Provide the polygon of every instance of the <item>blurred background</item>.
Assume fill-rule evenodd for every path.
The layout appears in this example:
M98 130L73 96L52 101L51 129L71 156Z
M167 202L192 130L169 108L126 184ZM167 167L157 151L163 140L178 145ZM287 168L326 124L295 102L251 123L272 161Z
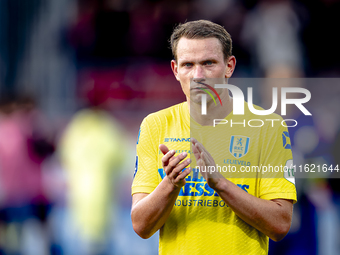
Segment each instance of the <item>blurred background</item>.
M192 20L207 19L223 25L233 37L233 54L237 57L236 78L332 78L340 76L340 40L335 29L340 22L340 2L336 0L181 0L0 0L0 254L137 254L158 254L158 234L147 240L140 239L133 231L130 218L131 197L130 192L135 163L135 146L140 124L145 115L185 100L179 84L175 79L170 68L171 52L168 41L175 24ZM340 185L337 172L333 172L327 179L297 179L298 202L294 208L293 222L290 232L284 240L278 243L270 242L270 254L340 254ZM319 98L312 108L313 119L301 119L299 129L290 130L294 157L300 164L316 162L336 165L340 163L340 92L337 80L332 79L328 86L313 86L311 93Z

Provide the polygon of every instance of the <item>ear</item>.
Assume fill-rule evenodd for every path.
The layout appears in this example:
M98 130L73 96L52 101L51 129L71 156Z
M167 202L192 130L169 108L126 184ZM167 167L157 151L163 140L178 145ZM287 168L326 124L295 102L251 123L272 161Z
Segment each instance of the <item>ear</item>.
M178 66L176 61L174 60L172 60L171 63L171 68L177 80L179 81L178 74Z
M225 78L230 78L232 75L235 69L236 64L236 60L235 56L230 56L227 61L225 76Z

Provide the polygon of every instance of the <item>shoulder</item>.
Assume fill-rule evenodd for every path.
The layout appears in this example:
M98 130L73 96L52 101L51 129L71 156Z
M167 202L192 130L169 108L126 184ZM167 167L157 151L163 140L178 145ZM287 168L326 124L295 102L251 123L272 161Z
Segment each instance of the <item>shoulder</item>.
M155 124L155 122L158 123L178 121L184 118L187 110L187 102L182 102L184 103L177 104L167 108L161 110L150 114L144 118L143 123L151 123Z
M156 112L150 114L144 118L141 124L138 137L137 144L139 144L139 140L143 141L151 139L151 140L155 140L159 139L162 140L162 137L166 135L170 130L177 130L179 125L182 123L187 123L185 113L189 114L187 108L187 104L188 103L184 102Z
M258 112L251 111L245 106L245 113L244 117L248 127L254 132L258 132L263 139L272 138L278 139L277 137L282 135L285 131L288 136L288 127L284 118L278 114L274 113L271 113L267 115L258 115L259 112L264 110L261 106L253 105L255 110L260 111Z
M257 105L253 105L253 111L250 111L247 106L246 108L245 106L245 118L249 121L258 121L263 123L264 124L263 127L270 126L285 126L284 123L284 119L279 114L273 113L268 114L264 115L259 115L259 113L262 113L266 110L261 107ZM274 124L278 124L279 125L274 125ZM254 112L255 109L256 112Z

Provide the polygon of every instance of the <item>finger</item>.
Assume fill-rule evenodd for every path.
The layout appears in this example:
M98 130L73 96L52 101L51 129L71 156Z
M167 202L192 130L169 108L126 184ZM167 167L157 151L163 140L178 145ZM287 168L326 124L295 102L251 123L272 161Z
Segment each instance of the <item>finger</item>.
M163 144L161 144L160 143L159 148L164 155L169 152L169 150L167 146Z
M188 166L191 162L191 159L189 158L185 160L179 164L169 173L168 177L171 178L176 179L178 175L182 172L182 170Z
M200 144L195 138L191 138L191 141L193 145L194 148L195 146L196 151L197 151L201 152L198 146Z
M193 142L192 147L192 151L197 161L200 157L200 152L197 147L197 144L194 144Z
M166 169L164 169L166 174L168 175L176 166L177 168L178 163L182 161L187 155L187 153L185 152L183 152L178 155L178 156L173 158L173 159L168 162Z
M198 142L195 138L191 138L190 141L194 144L196 144Z
M201 155L201 157L203 165L205 166L209 166L209 164L208 164L206 155L202 150Z
M171 150L167 152L162 158L163 167L167 166L169 163L169 159L174 156L175 152L175 150Z
M205 147L203 146L204 145L199 142L197 142L196 145L197 148L200 153L204 151L205 151Z
M205 162L201 156L200 155L200 159L196 161L197 166L202 167L206 166L205 163Z
M190 167L187 168L179 174L178 175L176 178L176 181L179 181L185 179L191 172L192 168Z
M208 153L206 151L202 151L204 152L201 152L201 158L203 162L204 166L209 166L213 165L213 161L212 163Z
M167 146L163 144L161 144L160 143L159 148L164 155L169 152L169 150ZM170 157L169 161L171 161L173 158L174 157Z
M197 144L198 150L202 153L203 151L206 159L210 158L208 159L211 161L210 159L213 159L211 155L205 148L206 147L202 146L204 145L198 142Z

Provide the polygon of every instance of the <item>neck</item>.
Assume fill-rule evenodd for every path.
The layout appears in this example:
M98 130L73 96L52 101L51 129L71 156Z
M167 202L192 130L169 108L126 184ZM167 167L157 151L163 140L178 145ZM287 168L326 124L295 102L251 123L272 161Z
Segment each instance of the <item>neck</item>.
M201 105L200 103L190 102L190 100L188 97L187 100L188 104L189 112L192 118L199 124L203 126L212 126L213 124L213 120L216 119L223 119L231 113L232 109L232 99L229 95L229 94L228 90L225 91L228 93L223 93L220 95L222 103L222 107L218 101L216 106L213 101L208 102L207 105L207 115L202 115L201 112Z

